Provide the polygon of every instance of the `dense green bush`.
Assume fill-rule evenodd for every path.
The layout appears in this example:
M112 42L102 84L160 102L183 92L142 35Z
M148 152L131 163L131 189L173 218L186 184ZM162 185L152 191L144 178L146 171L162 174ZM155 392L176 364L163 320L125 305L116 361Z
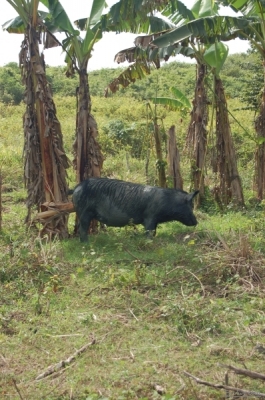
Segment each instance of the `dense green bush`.
M16 63L13 62L8 64L4 67L0 67L0 101L6 104L18 104L22 101L24 92L24 87L21 82L20 69Z
M196 68L195 64L179 62L175 62L164 63L159 70L153 69L150 75L148 75L143 79L130 84L126 89L122 88L114 94L109 94L110 97L127 97L139 100L147 100L153 97L170 97L170 87L175 86L191 99L194 97L194 85L196 77ZM257 55L252 53L247 54L235 54L228 57L222 71L222 78L227 96L231 98L241 98L245 101L249 102L249 98L256 96L262 86L262 68ZM0 102L18 104L23 100L23 95L24 89L21 83L20 72L16 63L10 63L4 67L0 67ZM74 75L71 79L65 76L66 67L52 67L46 66L47 79L51 85L54 95L64 96L75 96L78 85L78 76ZM118 77L121 72L126 68L121 68L103 69L89 72L89 85L91 96L104 97L105 89L111 81ZM249 85L249 80L253 83L255 87Z
M66 71L66 67L47 67L46 70L47 75L47 79L51 86L53 94L58 94L63 97L66 96L75 96L77 87L78 87L78 76L76 75L70 78L67 78L65 73Z
M126 148L127 147L133 157L139 158L143 153L146 149L146 137L152 128L149 123L148 128L144 122L137 122L127 123L120 119L111 120L102 127L102 132L109 138L113 145L113 154L120 150L121 147Z

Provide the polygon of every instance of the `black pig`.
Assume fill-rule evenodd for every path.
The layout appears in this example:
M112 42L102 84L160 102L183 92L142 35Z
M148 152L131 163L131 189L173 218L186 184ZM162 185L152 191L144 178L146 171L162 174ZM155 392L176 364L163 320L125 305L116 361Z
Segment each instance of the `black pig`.
M119 180L103 178L89 178L76 186L73 192L73 202L79 221L79 229L80 239L83 243L88 240L88 230L91 220L95 219L109 226L121 227L131 223L134 224L143 224L147 233L151 232L155 234L156 228L159 223L176 220L188 226L194 226L198 223L193 213L192 199L197 195L198 191L189 194L179 189L167 189L143 185Z

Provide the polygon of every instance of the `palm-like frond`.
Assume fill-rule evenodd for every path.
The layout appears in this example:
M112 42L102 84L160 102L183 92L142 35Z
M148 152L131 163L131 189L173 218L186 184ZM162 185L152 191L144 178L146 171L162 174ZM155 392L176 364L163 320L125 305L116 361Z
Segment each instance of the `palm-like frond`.
M10 33L18 33L23 34L25 31L25 24L23 19L19 16L16 17L6 22L2 25L2 29L7 31Z
M179 1L177 1L173 10L171 4L169 4L161 11L162 15L167 17L176 25L177 25L184 21L190 21L196 18L194 14L183 2Z
M150 74L150 67L149 63L146 62L146 60L139 60L137 61L131 65L124 71L105 88L105 97L107 97L110 90L113 94L114 93L119 90L119 86L125 87L129 86L129 84L136 81L137 79L141 79Z
M251 16L255 15L261 17L263 17L265 13L265 1L263 0L225 0L221 1L217 1L223 4L223 5L231 7L235 12L239 12L238 11L242 12L244 16Z
M151 98L152 101L156 104L158 104L163 105L172 110L191 110L192 106L189 100L180 90L175 87L171 87L171 91L174 96L174 98L167 97L161 97Z
M45 20L45 24L47 27L52 33L57 32L67 32L70 34L74 35L78 33L74 29L72 24L67 14L64 9L59 0L41 0L42 3L48 8L49 12L46 17Z
M255 33L254 30L259 28L259 23L256 19L248 20L243 17L214 16L210 17L201 18L191 21L186 24L171 30L153 41L153 44L159 47L165 47L174 44L191 37L196 38L203 43L210 43L216 40L221 40L226 41L238 37L247 39L246 30L252 37Z
M221 42L217 42L207 48L206 49L203 55L203 57L206 62L214 71L216 76L218 76L221 70L228 55L229 50L227 45Z

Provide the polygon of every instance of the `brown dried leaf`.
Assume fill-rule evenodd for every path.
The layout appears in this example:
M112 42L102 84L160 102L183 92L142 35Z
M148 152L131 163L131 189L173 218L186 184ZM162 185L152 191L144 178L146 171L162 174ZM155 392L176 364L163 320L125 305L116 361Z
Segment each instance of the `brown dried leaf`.
M47 49L55 47L61 46L61 44L54 35L52 35L48 30L45 35L44 42L44 48Z

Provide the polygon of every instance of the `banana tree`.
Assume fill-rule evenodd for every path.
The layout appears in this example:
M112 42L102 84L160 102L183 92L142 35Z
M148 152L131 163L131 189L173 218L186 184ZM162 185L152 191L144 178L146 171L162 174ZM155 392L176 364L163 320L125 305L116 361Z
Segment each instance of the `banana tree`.
M19 33L24 35L19 56L19 63L25 88L25 96L26 110L23 118L24 138L24 179L27 190L27 197L26 204L28 209L26 221L30 223L32 207L36 206L38 210L44 202L49 202L63 203L67 201L66 169L70 166L63 147L63 139L60 124L56 115L56 110L49 85L46 78L44 56L40 54L39 43L46 43L46 47L58 46L58 42L47 29L43 22L45 14L38 10L39 0L7 0L17 13L17 17L5 23L2 28L11 33ZM67 222L67 215L57 214L53 219L45 222L41 232L51 236L56 235L63 237L68 237Z
M152 44L161 47L172 45L177 42L185 40L189 37L193 37L199 39L201 43L209 43L217 39L222 41L238 38L244 40L249 40L253 48L261 55L263 62L263 71L265 79L265 7L264 1L260 0L226 0L214 2L218 5L221 4L232 7L234 11L241 12L240 16L218 16L200 18L190 22L181 28L174 29L159 38L155 39ZM264 198L265 190L265 84L260 105L259 113L255 121L256 138L257 148L255 156L255 175L254 179L257 196L260 200Z
M101 19L105 4L105 0L92 0L89 17L80 21L80 26L85 30L85 34L84 38L80 37L79 32L74 29L64 9L60 7L58 0L45 0L50 13L45 22L52 32L62 31L66 34L66 39L62 41L62 46L66 54L65 60L67 64L66 75L70 77L77 72L79 79L79 85L77 89L77 96L76 127L74 147L74 159L73 163L76 171L76 181L78 183L92 176L96 177L100 177L103 161L103 156L97 139L98 133L97 124L91 112L91 100L87 68L90 57L91 59L93 48L95 43L102 38Z
M103 15L103 11L105 3L105 0L94 0L92 4L91 11L89 17L81 19L75 22L78 28L86 31L86 36L83 40L75 36L70 36L63 42L63 46L67 51L67 55L66 59L68 66L67 74L71 75L74 71L78 72L80 78L79 105L78 117L85 130L87 125L91 140L95 140L95 135L97 131L95 122L91 114L87 124L84 119L84 108L91 110L91 102L87 77L87 66L94 45L102 36L102 31L114 31L118 32L135 31L139 29L139 22L146 19L146 30L150 24L155 25L159 20L154 15L148 15L157 4L161 6L160 1L155 1L151 4L144 2L139 9L141 2L133 0L122 0L111 7L110 11L107 15ZM78 161L82 159L81 155L90 149L96 148L91 159L97 161L93 164L95 171L93 176L96 176L97 171L95 167L98 164L98 176L103 160L99 149L92 146L84 147L83 135L79 128L75 144L76 154L76 158L75 162L79 179L91 176L85 169L88 165ZM134 68L129 68L127 77L124 75L114 82L111 88L112 91L117 90L118 84L121 78L124 85L130 80L143 77L149 70L149 66L144 60ZM164 23L163 28L170 26L165 22ZM134 14L135 18L131 18Z
M176 143L176 139L175 126L171 126L168 131L167 140L167 149L168 171L168 175L172 181L174 189L175 188L183 189L183 180L181 176L180 167L180 154ZM170 90L172 94L172 97L156 97L150 100L154 102L156 111L157 105L161 105L171 110L177 111L181 111L183 113L190 112L192 108L191 104L189 100L180 90L175 87L171 87ZM160 139L158 127L156 120L154 122L155 129L154 129L156 148L158 151L161 147L160 142L159 144ZM163 177L165 177L165 171L160 167L158 173L159 171L159 176L160 186L163 186ZM164 166L163 160L161 152L157 152L157 159L159 163L159 166Z
M70 77L77 73L79 77L79 85L76 92L77 102L75 139L73 147L74 155L73 165L76 171L76 182L78 183L90 177L100 177L103 161L103 156L97 139L98 133L97 124L91 112L91 100L87 68L90 57L91 59L93 48L95 43L102 38L101 18L105 5L105 0L93 0L91 5L89 17L76 22L85 32L85 36L82 38L79 31L75 30L68 16L57 0L45 0L49 13L45 20L46 24L53 33L63 31L67 38L62 41L62 47L66 54L65 61L67 64L66 76ZM94 220L90 227L90 231L96 231L97 225ZM77 220L75 226L75 231L77 231Z
M233 10L242 14L242 18L245 22L245 27L239 31L240 37L249 40L253 48L261 55L264 80L264 85L258 113L258 115L255 120L255 126L257 147L255 157L255 170L254 183L258 199L263 200L265 193L265 17L265 3L261 0L231 0L227 1L222 1L221 3L232 8Z
M211 42L215 42L214 49L216 60L220 62L219 56L223 53L224 45L218 45L220 38L228 40L234 37L234 31L227 29L233 20L217 16L218 8L215 2L198 0L190 10L178 0L175 12L172 15L172 7L167 7L162 11L163 15L169 18L171 23L176 23L175 27L154 35L136 38L135 42L141 49L146 48L149 60L154 53L163 55L166 60L172 53L181 52L195 58L197 62L197 79L190 124L187 137L191 153L192 180L195 188L200 190L200 195L197 199L198 204L204 196L204 174L207 146L208 100L204 82L209 64L212 60ZM237 203L244 204L241 182L238 173L228 118L227 107L222 107L218 101L214 104L218 106L217 119L218 127L225 124L227 133L225 141L229 140L229 146L225 148L225 159L220 156L223 152L221 139L217 140L217 152L219 159L218 167L221 185L220 187L222 200L226 205L233 198ZM219 100L221 93L223 101L225 98L222 83L219 75L217 75L215 89L221 90L217 97ZM216 29L211 31L211 21L215 18L220 19ZM213 69L210 63L212 72L218 71L215 64ZM208 56L208 63L203 55ZM223 173L226 169L225 180ZM123 53L128 57L125 49ZM226 157L231 157L227 162ZM219 121L222 116L223 121ZM219 128L217 132L221 133Z
M114 5L110 10L108 17L109 21L113 20L118 27L119 31L126 30L128 21L130 21L129 31L134 32L153 32L150 35L138 37L135 42L135 47L123 50L116 54L115 59L116 63L121 63L125 61L134 62L109 84L105 91L106 97L109 91L114 93L118 90L120 85L126 87L137 79L141 79L151 73L151 66L154 65L156 69L160 68L160 59L168 59L172 54L185 53L187 49L181 46L173 46L167 49L159 49L155 46L148 45L153 39L163 34L166 30L171 29L175 26L169 21L153 14L158 10L162 10L166 5L170 3L172 12L176 10L177 1L156 1L151 3L132 0L120 0L120 2ZM166 164L163 159L160 134L157 120L156 105L154 111L150 109L154 126L154 133L159 184L162 187L166 186L166 175L165 168ZM172 106L175 101L180 107L181 99L161 99L155 98L155 104L166 104ZM127 6L130 1L130 8L126 7L121 8L126 4ZM175 152L171 152L176 162ZM172 137L173 130L172 128L169 133ZM129 10L134 10L134 13L128 13ZM172 179L176 184L176 177ZM182 186L182 179L178 180ZM173 139L170 143L175 143Z
M153 60L160 59L168 60L170 56L180 54L196 59L197 63L197 79L195 91L195 97L191 114L191 121L189 126L188 135L191 151L191 162L193 182L195 189L200 189L200 194L197 198L197 204L204 195L204 167L206 151L207 137L207 133L206 128L208 120L207 101L208 103L204 82L207 70L206 65L201 54L204 50L204 46L200 43L197 43L197 49L192 39L190 45L189 35L186 36L184 41L173 42L163 46L156 45L156 41L163 39L164 35L168 36L169 32L174 31L179 24L181 29L190 20L195 20L197 16L196 13L200 11L200 7L195 7L193 11L189 10L182 2L176 1L172 12L172 4L162 10L162 15L167 17L167 26L166 30L153 33L144 36L140 36L135 39L135 49L131 48L118 53L115 58L122 62L129 57L132 58L135 53L136 55L134 59L137 66L141 60L137 48L144 52L149 63L154 63L157 68L157 64ZM124 81L128 82L128 79L118 79L116 82L116 87L111 83L108 88L116 88L118 84L123 84ZM213 12L213 5L211 1L210 11ZM125 72L118 78L124 78ZM164 21L162 16L161 21Z
M228 48L223 42L217 42L206 49L204 55L204 59L210 67L213 75L213 85L214 89L213 108L216 113L215 121L216 125L215 133L216 135L216 151L215 153L216 159L212 161L215 172L218 172L219 176L219 185L215 186L214 191L215 198L220 206L227 205L231 202L241 205L244 205L244 199L242 185L237 166L236 154L231 132L228 111L228 107L222 82L220 76L220 72L228 54Z
M193 163L192 167L194 186L200 190L201 198L204 194L204 177L203 173L206 157L207 133L206 128L208 119L207 106L207 99L204 82L207 69L209 66L214 77L214 87L216 100L214 103L216 110L216 133L217 137L216 144L217 161L220 184L219 190L222 203L227 204L233 199L236 203L244 204L242 186L238 172L234 148L231 133L226 102L223 88L219 73L228 53L228 49L220 40L228 40L234 37L234 30L230 29L231 21L228 17L219 17L217 3L210 0L206 1L199 0L194 3L194 5L190 11L182 4L172 18L173 21L177 21L178 26L164 35L154 40L151 44L164 48L164 46L173 46L184 41L186 45L194 50L194 55L197 62L197 81L195 93L194 106L188 131L188 138L191 142L193 151L191 158ZM168 9L165 9L164 14L168 16ZM213 21L217 22L213 29Z

